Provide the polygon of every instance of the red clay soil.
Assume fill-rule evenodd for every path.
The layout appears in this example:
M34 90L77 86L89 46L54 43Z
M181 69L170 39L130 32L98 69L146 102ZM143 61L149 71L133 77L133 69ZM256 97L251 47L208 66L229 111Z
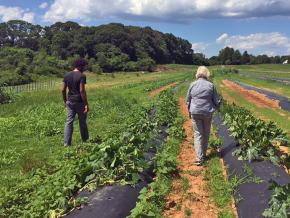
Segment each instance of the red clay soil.
M252 90L247 90L239 85L231 81L227 80L224 80L222 81L225 86L232 90L238 91L245 99L259 107L269 108L274 109L280 108L278 100L273 100L267 97L267 96Z
M164 86L154 90L149 93L150 97L153 97L157 95L164 90L165 90L174 86L178 84L175 82L173 83L172 83L168 85Z
M206 188L206 183L204 180L204 175L205 167L201 166L195 166L193 163L195 159L195 154L193 146L193 140L192 123L188 116L187 107L184 98L180 98L179 101L181 113L187 118L183 125L184 130L185 128L186 137L181 146L181 150L177 158L178 164L178 171L180 176L173 179L171 192L169 194L166 198L166 206L164 212L164 217L173 218L182 218L186 217L185 212L186 208L191 211L191 217L210 218L214 218L218 216L218 210L214 204L210 199L209 194ZM188 179L189 183L189 189L184 192L182 177Z
M237 100L235 99L226 92L227 91L222 90L221 93L224 99L226 99L229 103L233 103Z

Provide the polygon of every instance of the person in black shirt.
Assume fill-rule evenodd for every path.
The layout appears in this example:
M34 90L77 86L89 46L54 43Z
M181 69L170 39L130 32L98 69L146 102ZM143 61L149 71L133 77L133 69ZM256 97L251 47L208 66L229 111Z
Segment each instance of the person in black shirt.
M89 137L87 125L86 120L89 109L86 93L85 87L86 81L86 77L83 73L85 70L87 63L84 59L78 59L73 63L74 70L65 74L62 85L62 93L65 106L67 110L67 114L64 135L64 146L69 146L71 145L73 130L73 125L76 114L78 115L81 136L83 141L87 141ZM67 91L68 88L68 93Z

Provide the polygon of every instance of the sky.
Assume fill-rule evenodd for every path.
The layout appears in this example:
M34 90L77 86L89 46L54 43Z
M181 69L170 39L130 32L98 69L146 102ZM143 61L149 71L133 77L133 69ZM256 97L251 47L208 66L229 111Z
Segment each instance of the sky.
M250 53L255 55L266 54L271 56L280 55L290 55L290 0L46 0L0 0L0 21L5 22L14 19L24 20L32 23L47 26L59 21L63 22L68 21L73 21L77 22L81 25L94 26L113 22L122 23L126 25L149 26L156 30L163 32L170 33L188 40L191 44L195 52L202 52L208 57L218 54L219 50L227 46L238 49L242 52L246 50Z

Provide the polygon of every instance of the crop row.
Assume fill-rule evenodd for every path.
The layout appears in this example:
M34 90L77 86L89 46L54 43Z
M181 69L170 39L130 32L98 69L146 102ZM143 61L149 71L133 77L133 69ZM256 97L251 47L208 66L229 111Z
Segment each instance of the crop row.
M162 217L162 213L164 206L164 201L166 194L170 191L171 187L171 179L172 175L176 172L177 168L177 163L176 159L178 154L181 142L184 136L182 125L183 119L179 116L177 116L178 104L173 94L169 91L163 91L159 97L157 105L158 110L156 114L156 118L160 125L169 125L167 141L161 148L156 157L156 169L155 167L156 176L155 180L148 187L141 190L141 194L138 201L136 207L132 211L130 218L141 217Z
M275 123L271 121L267 122L255 117L250 111L242 107L240 107L234 104L230 105L224 103L222 110L224 114L224 123L229 126L229 130L232 136L238 141L239 145L234 153L241 160L247 160L251 161L256 160L269 160L275 164L283 163L285 157L281 157L277 144L281 145L285 145L289 144L289 140L286 133L281 129L277 127Z
M289 145L289 140L286 133L275 125L272 121L266 122L256 117L247 109L237 106L234 104L231 105L224 103L222 108L222 112L224 116L224 122L228 127L231 134L238 142L238 146L233 153L233 155L237 156L239 160L246 160L250 161L259 160L269 160L275 164L283 164L289 171L290 161L290 154L285 154L281 155L278 145ZM263 216L267 217L282 218L286 218L290 216L290 188L289 184L284 185L280 185L274 182L270 188L273 190L271 199L269 203L269 207L264 211Z
M152 120L148 115L150 108L145 108L141 106L132 109L129 117L125 120L126 124L124 129L107 135L100 139L87 143L79 145L73 149L69 149L57 160L52 165L45 165L35 170L32 175L28 175L22 182L12 189L2 189L3 193L0 198L1 207L0 212L0 217L34 217L57 216L64 214L74 207L80 200L73 198L73 194L87 183L90 190L98 186L115 183L128 184L135 184L139 178L139 172L143 171L147 165L144 160L144 153L148 148L148 141L157 134L157 125L167 124L171 124L176 116L177 109L168 111L163 104L156 103L156 118ZM63 116L58 116L60 120L48 119L58 123L47 123L39 128L42 135L58 134L58 131L50 132L52 126L62 126L57 122L61 122ZM170 99L170 94L162 93L159 100L166 104L166 99ZM6 121L7 125L11 125L11 130L17 123L17 119ZM45 110L38 116L48 116L50 108ZM30 128L35 132L35 127L28 125L27 132ZM54 109L57 111L63 111L55 105ZM176 105L170 101L172 105Z

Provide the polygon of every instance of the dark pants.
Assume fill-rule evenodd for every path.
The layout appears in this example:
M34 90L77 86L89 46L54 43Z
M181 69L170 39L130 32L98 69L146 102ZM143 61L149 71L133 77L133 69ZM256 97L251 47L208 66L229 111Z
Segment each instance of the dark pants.
M80 102L73 102L67 101L66 105L67 107L67 113L65 129L64 134L64 145L71 145L73 131L73 127L74 121L76 114L78 114L79 124L80 129L81 137L83 141L87 141L89 137L88 130L86 122L87 115L88 114L84 113L84 103Z

